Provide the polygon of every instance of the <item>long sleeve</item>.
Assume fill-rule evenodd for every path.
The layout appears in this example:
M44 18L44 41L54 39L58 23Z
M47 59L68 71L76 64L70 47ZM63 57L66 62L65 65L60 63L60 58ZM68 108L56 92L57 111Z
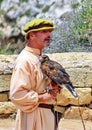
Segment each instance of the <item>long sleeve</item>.
M32 53L28 50L23 50L19 55L16 60L15 62L13 71L11 79L10 88L10 98L13 103L21 110L25 112L31 112L37 108L39 104L38 99L38 94L43 92L46 87L51 87L50 81L47 79L45 79L42 73L40 66L39 56L36 54ZM37 53L37 50L35 50L35 53ZM33 49L32 50L33 52Z
M37 107L38 101L38 94L37 92L33 90L33 86L36 84L36 80L34 84L34 78L35 78L33 73L34 70L31 65L29 67L28 63L25 63L21 61L21 63L17 63L17 64L14 69L13 72L11 80L10 99L11 97L12 102L21 109L26 112L31 111Z
M24 55L22 52L18 58L15 63L15 64L11 80L10 89L10 98L13 103L20 109L25 112L29 112L34 110L38 105L38 92L36 91L37 87L40 83L38 83L38 81L41 82L41 80L39 78L42 76L39 76L39 64L37 60L36 62L37 58L37 56L35 60L34 56L29 55L24 53Z
M15 69L12 77L11 84L12 88L10 94L12 102L17 106L24 111L31 111L29 110L33 109L34 106L37 105L38 100L38 96L37 92L33 91L32 88L32 82L31 84L30 79L32 79L32 75L31 75L25 70L23 69L25 68L17 68L16 71Z

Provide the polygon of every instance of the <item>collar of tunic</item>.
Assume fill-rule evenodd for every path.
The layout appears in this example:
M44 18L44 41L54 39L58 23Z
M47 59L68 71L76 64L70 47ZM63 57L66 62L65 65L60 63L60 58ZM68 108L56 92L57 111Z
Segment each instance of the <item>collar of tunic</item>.
M27 46L26 45L25 50L30 52L36 55L40 55L41 53L39 49L33 48Z

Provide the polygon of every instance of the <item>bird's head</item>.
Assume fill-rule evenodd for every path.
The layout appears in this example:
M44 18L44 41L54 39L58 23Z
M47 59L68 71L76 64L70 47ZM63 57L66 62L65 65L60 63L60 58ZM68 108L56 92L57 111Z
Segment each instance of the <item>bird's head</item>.
M43 63L49 60L49 57L47 55L44 55L40 56L40 60L42 64Z

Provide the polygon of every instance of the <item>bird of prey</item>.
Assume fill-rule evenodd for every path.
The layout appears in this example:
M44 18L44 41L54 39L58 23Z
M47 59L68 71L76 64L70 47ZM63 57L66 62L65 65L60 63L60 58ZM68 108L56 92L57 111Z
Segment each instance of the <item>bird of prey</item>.
M66 88L70 91L72 95L76 98L78 97L77 93L75 91L71 81L70 80L70 76L69 75L65 70L62 65L57 62L52 60L46 55L42 55L40 58L41 64L41 69L43 73L44 74L50 78L52 82L53 82L59 86L61 89L63 84L64 84Z

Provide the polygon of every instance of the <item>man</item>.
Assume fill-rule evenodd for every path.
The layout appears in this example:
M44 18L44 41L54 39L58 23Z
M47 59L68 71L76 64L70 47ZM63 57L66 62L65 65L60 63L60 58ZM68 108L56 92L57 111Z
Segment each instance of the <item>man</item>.
M55 100L57 92L58 92L58 86L56 86L53 84L51 84L51 81L43 76L42 72L40 68L40 62L39 58L42 52L42 48L43 49L48 46L49 46L51 37L51 33L54 29L54 26L52 21L43 19L36 19L29 22L25 25L24 30L26 34L25 35L26 42L26 46L22 51L17 58L15 63L13 72L11 80L10 93L10 97L12 102L17 106L18 110L16 118L16 126L15 130L55 130L55 126L54 115L51 109L51 107ZM52 88L54 89L52 93L45 92L43 91L47 89L45 88Z

